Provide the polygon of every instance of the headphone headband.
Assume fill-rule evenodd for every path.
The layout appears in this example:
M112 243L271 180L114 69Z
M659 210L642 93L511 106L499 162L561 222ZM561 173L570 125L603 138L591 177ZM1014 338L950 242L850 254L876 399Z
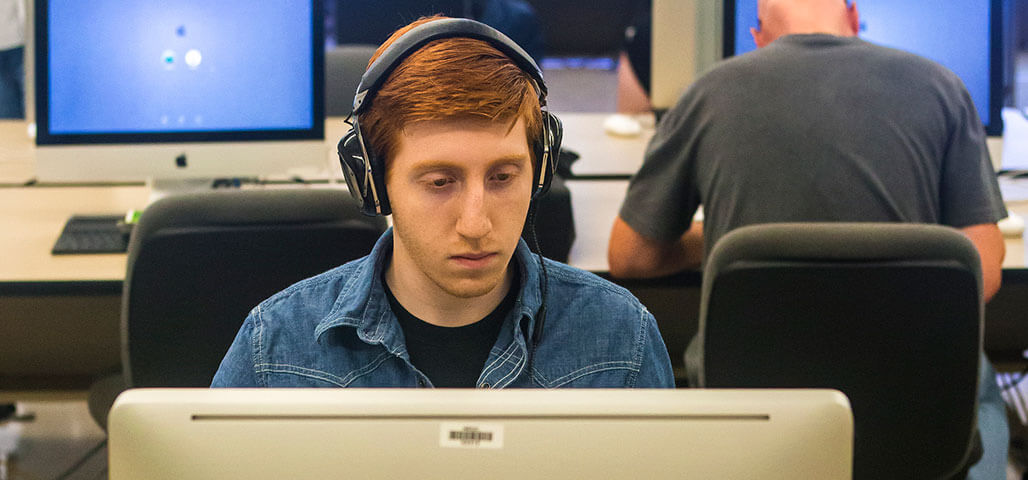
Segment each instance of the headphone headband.
M485 41L500 51L533 79L541 100L545 98L547 92L541 71L529 54L504 34L487 25L473 20L461 18L449 18L432 21L413 28L397 39L383 51L362 76L354 97L353 110L354 115L362 113L367 109L373 96L387 79L394 69L409 55L432 41L448 38L471 38Z

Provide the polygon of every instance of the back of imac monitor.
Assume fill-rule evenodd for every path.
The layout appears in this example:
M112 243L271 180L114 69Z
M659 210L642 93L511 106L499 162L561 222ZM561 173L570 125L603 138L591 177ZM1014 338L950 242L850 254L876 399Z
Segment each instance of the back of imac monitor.
M324 48L321 0L163 0L159 2L126 2L119 0L36 0L34 45L37 136L37 177L42 181L77 181L140 180L150 178L234 177L323 170L327 167L323 128L323 62Z
M390 479L405 478L580 479L613 478L850 479L852 464L852 418L846 396L833 390L570 390L362 389L147 389L126 391L116 402L109 418L110 479L183 479L334 478Z

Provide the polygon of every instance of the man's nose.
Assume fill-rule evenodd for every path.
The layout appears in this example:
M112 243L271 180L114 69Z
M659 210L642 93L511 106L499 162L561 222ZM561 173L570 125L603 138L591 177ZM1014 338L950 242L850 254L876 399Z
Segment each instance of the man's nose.
M475 239L484 237L491 231L492 225L486 210L484 185L472 185L465 189L460 198L460 211L456 227L459 234L464 237Z

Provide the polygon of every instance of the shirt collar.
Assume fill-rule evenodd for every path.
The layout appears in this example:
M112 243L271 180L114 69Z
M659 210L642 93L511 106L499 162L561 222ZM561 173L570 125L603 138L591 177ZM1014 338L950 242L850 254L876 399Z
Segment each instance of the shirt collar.
M538 257L532 253L524 239L520 239L514 255L514 260L521 271L518 300L515 305L515 309L521 308L519 318L530 322L526 327L530 338L535 317L539 310L542 302L540 276L541 272Z
M360 339L368 343L385 343L386 339L399 330L398 322L391 310L382 284L383 272L391 257L393 246L393 231L391 226L378 240L368 256L355 261L355 268L337 297L330 312L319 322L314 331L316 341L320 341L323 334L334 327L354 327ZM513 258L520 270L520 290L514 309L519 311L518 319L529 324L518 326L524 328L530 339L535 317L541 305L540 282L540 266L536 256L532 253L523 239L519 239Z
M389 327L394 327L396 323L390 308L381 283L382 274L391 256L393 245L392 227L380 236L370 254L354 262L354 269L345 283L328 314L319 322L314 331L315 339L319 341L323 334L330 329L343 326L356 328L359 336L363 341L371 343L382 343Z
M808 33L806 34L791 34L782 36L776 40L771 44L778 43L781 45L793 45L805 47L824 46L836 46L856 44L863 42L858 36L846 36L834 35L826 33Z

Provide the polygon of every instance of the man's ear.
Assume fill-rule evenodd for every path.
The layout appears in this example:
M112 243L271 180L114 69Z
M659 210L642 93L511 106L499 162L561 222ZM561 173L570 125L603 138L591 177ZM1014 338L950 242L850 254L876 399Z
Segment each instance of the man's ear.
M756 29L758 28L751 27L750 32L755 44L756 44L757 48L762 48L767 45L771 43L774 39L769 39L769 35L765 31Z
M859 13L856 4L855 0L853 0L847 7L847 27L850 29L853 36L857 36L859 34L860 26Z

